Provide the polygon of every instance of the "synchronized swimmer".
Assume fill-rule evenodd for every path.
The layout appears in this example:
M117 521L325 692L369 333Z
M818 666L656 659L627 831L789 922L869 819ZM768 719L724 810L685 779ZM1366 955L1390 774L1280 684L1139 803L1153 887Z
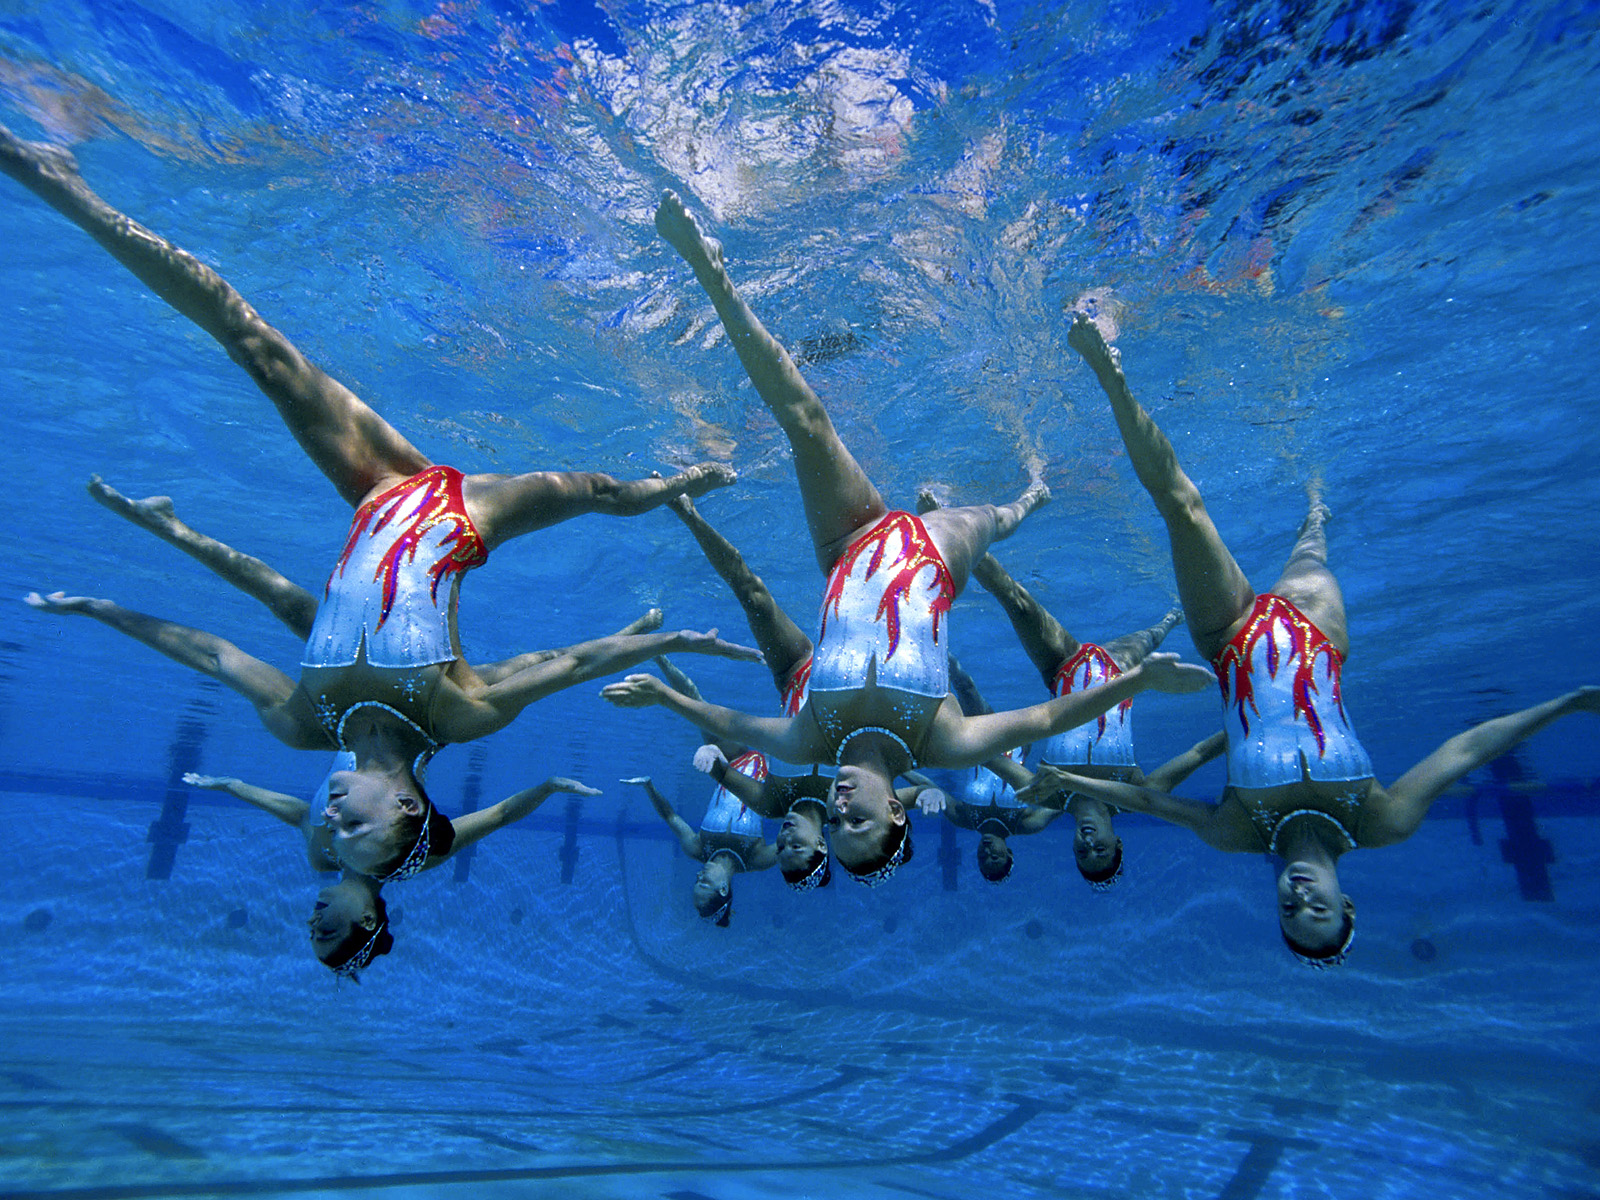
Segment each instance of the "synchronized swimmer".
M1011 503L942 507L924 492L915 512L890 508L847 446L818 396L732 284L721 251L673 192L663 194L655 229L695 273L756 392L788 440L813 553L825 580L814 638L803 630L692 501L736 479L720 462L625 482L594 471L472 475L430 460L360 398L310 362L211 268L113 208L86 185L71 154L0 131L0 168L84 231L158 297L213 338L270 400L301 447L355 511L344 547L320 595L184 523L166 496L133 501L96 477L89 486L95 500L175 546L262 604L305 645L297 680L218 636L97 598L34 592L25 599L41 612L92 617L245 696L268 731L293 749L337 752L333 767L309 802L227 777L186 774L190 785L228 792L297 828L313 870L341 876L319 892L309 929L316 957L347 979L393 947L382 891L532 812L552 793L598 796L596 788L558 776L452 821L434 806L422 784L426 762L446 744L489 736L545 695L655 660L663 675L631 674L600 692L619 707L661 706L695 726L703 744L693 760L717 785L699 829L689 826L647 776L631 777L700 868L692 899L702 918L729 925L734 875L777 867L790 887L806 893L829 883L832 860L869 887L889 879L913 855L910 810L936 813L979 834L979 871L995 883L1012 872L1010 840L1071 817L1073 862L1085 881L1103 891L1123 873L1123 847L1111 824L1117 811L1144 812L1187 828L1218 850L1277 855L1279 927L1294 956L1316 967L1342 962L1354 937L1355 905L1339 890L1336 863L1344 852L1405 841L1449 784L1567 713L1600 711L1600 688L1584 688L1457 735L1388 787L1380 787L1339 696L1348 639L1342 594L1329 567L1319 482L1286 568L1269 592L1256 594L1227 549L1166 437L1132 396L1118 354L1089 313L1075 313L1067 338L1106 391L1131 464L1167 527L1180 605L1152 626L1099 645L1074 638L989 552L1051 498L1036 472ZM662 632L659 610L596 640L473 666L462 656L456 618L461 579L506 541L588 513L631 517L666 504L740 602L758 651L697 631ZM1021 709L993 712L950 652L950 609L971 575L1000 603L1051 698ZM1129 703L1144 689L1190 694L1211 686L1214 672L1222 692L1222 729L1145 776L1133 757ZM766 664L778 692L777 715L757 716L709 702L669 654L688 652ZM1170 789L1217 755L1225 755L1229 781L1217 805L1178 799ZM1211 671L1157 649L1181 620ZM918 768L972 771L948 799ZM768 843L762 820L781 823Z

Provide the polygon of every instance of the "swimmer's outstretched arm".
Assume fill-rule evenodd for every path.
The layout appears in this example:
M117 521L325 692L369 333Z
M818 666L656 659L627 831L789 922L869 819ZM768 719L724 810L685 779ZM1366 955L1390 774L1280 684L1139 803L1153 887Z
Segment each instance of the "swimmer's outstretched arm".
M307 705L303 714L295 712L296 683L279 670L244 653L234 644L214 635L121 607L109 600L52 593L45 597L34 591L24 598L29 605L42 611L89 616L157 650L173 660L221 682L251 702L267 730L293 749L329 749L328 736L316 723Z
M310 809L309 803L303 799L262 788L232 777L220 777L187 772L182 776L183 782L193 787L224 792L244 801L297 828L304 827Z
M703 700L702 694L690 676L665 656L656 656L654 660L670 687L691 699L698 701ZM744 751L745 747L732 743L717 743L714 735L705 730L699 730L703 742L716 744L718 750L726 757L735 757Z
M643 787L656 812L676 835L685 854L692 859L698 861L702 859L703 845L697 831L681 818L654 785L649 776L623 778L620 782Z
M448 700L441 694L436 724L446 741L465 741L487 735L505 726L527 705L556 692L624 669L666 652L693 652L747 661L759 661L759 651L720 640L714 630L703 633L683 629L677 632L614 636L579 645L552 659L535 664L485 687L471 691L461 690Z
M767 819L780 820L786 815L793 803L802 798L819 798L826 790L811 786L818 776L783 776L771 775L760 781L731 768L722 748L714 743L708 743L697 749L693 762L695 768L709 775L719 785L725 788L750 810ZM898 789L897 794L905 804L916 795L917 789Z
M452 820L455 838L451 851L452 855L495 831L517 822L532 813L552 794L563 793L585 796L602 795L601 791L575 780L562 777L551 777L535 787L522 790L487 808L464 814ZM430 857L428 867L442 863L448 856L440 856L436 861Z
M573 646L528 652L494 663L473 665L473 670L484 684L497 684L526 668L551 661L565 654L574 653L590 643L580 643ZM659 608L653 608L609 637L622 637L643 633L653 632L661 627L663 615Z
M1224 752L1227 744L1225 731L1220 730L1159 766L1143 779L1143 783L1154 790L1168 792L1177 787L1195 771Z
M1176 655L1157 653L1104 684L1065 695L1025 708L971 717L963 716L953 699L948 698L937 713L925 741L923 759L929 766L962 767L979 765L1013 747L1033 742L1081 725L1146 689L1175 693L1197 692L1211 686L1214 676L1205 668L1181 662Z
M675 691L653 675L635 674L603 687L601 697L621 707L638 708L660 705L713 736L715 741L729 741L755 748L791 763L823 762L819 740L808 735L800 724L805 717L783 718L756 717L700 700L693 700Z
M1260 852L1262 848L1259 838L1247 825L1243 828L1219 818L1222 806L1182 798L1149 786L1079 776L1059 767L1043 764L1037 774L1035 788L1046 789L1038 794L1074 793L1115 805L1123 810L1141 812L1190 830L1214 849L1236 852Z
M1405 840L1417 830L1431 805L1446 788L1471 771L1508 752L1511 748L1561 717L1576 712L1600 713L1600 687L1585 686L1553 700L1485 722L1448 740L1386 789L1372 789L1360 825L1362 847L1390 845Z
M264 562L196 530L178 518L170 497L154 496L139 500L129 499L94 474L86 488L96 502L188 554L225 581L260 602L302 641L309 637L318 606L316 597Z

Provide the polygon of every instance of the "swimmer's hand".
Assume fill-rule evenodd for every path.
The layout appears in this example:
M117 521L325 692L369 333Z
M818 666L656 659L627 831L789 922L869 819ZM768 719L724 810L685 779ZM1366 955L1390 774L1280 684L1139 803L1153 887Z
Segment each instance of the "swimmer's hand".
M677 635L681 650L729 658L741 661L763 662L761 652L756 648L723 641L717 635L716 628L703 633L687 630L680 631Z
M708 774L712 773L716 766L720 764L726 767L728 760L720 748L710 743L699 747L696 751L693 758L693 765L696 770Z
M1087 313L1076 312L1068 334L1068 342L1097 374L1121 374L1120 352L1115 348L1108 346L1100 329Z
M183 782L193 787L212 790L227 790L230 786L238 781L234 778L205 775L193 772L185 772L182 777Z
M496 806L496 829L522 819L534 811L551 795L558 792L586 796L601 795L600 790L566 777L551 777L534 787L517 792Z
M1210 670L1197 664L1184 662L1174 653L1155 653L1148 656L1132 671L1140 676L1141 687L1173 694L1181 694L1198 692L1214 685L1215 677Z
M1074 790L1071 783L1076 777L1061 767L1051 764L1041 763L1035 773L1033 780L1023 788L1017 790L1016 797L1023 804L1041 807L1059 808L1063 807L1062 797Z
M652 778L648 776L637 776L619 779L619 783L641 786L649 785L652 781Z
M920 790L916 798L916 803L920 812L928 816L936 815L945 811L949 802L948 796L942 789L935 787L926 787Z
M648 674L635 674L604 686L600 693L602 698L619 707L634 708L647 707L661 703L667 686L656 677Z
M91 606L98 602L91 597L69 596L60 590L46 595L31 591L23 600L30 606L43 611L84 614L88 612Z
M596 796L604 794L600 789L592 787L576 780L564 777L551 777L539 786L551 794L557 792L585 796Z

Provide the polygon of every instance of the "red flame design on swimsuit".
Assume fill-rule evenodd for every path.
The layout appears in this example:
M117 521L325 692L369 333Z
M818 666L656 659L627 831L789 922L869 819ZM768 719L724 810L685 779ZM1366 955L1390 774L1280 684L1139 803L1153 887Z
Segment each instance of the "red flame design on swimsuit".
M421 542L441 526L449 527L439 546L450 549L428 567L431 600L437 605L439 584L448 575L463 573L487 561L487 550L466 513L462 491L462 475L457 469L442 465L426 469L367 502L358 511L333 575L341 575L363 536L377 537L404 508L414 492L421 492L406 525L380 559L373 580L381 585L381 610L375 630L386 622L396 598L401 566L414 560ZM332 576L324 594L331 592Z
M1271 636L1274 622L1282 621L1290 637L1289 659L1295 670L1292 688L1294 718L1304 721L1315 737L1320 755L1326 751L1326 734L1312 697L1318 691L1313 674L1317 656L1328 654L1332 702L1344 717L1340 687L1340 669L1344 658L1324 634L1286 599L1266 592L1258 595L1246 624L1212 661L1222 690L1224 704L1233 703L1245 732L1251 727L1246 705L1259 716L1250 668L1257 645L1265 639L1267 675L1275 681L1282 664L1277 640ZM1233 679L1231 689L1229 680L1230 668Z
M798 715L805 702L814 658L809 653L802 663L796 668L787 685L780 694L780 702L781 716L792 717Z
M1059 697L1110 681L1121 675L1122 670L1101 646L1091 643L1082 643L1077 651L1058 668L1052 694ZM1109 713L1102 713L1096 719L1096 742L1106 733ZM1116 707L1124 716L1131 710L1131 698L1119 703Z
M921 520L909 513L896 511L889 513L844 552L832 567L822 607L821 638L825 638L829 612L838 613L845 585L862 555L870 548L872 555L863 578L870 578L882 566L893 535L904 537L903 550L896 546L897 557L891 563L896 572L884 588L876 613L876 620L887 622L888 646L884 660L893 656L900 639L900 601L907 598L917 576L925 566L933 565L937 572L937 593L930 605L934 643L938 643L940 619L952 606L955 590L949 571Z

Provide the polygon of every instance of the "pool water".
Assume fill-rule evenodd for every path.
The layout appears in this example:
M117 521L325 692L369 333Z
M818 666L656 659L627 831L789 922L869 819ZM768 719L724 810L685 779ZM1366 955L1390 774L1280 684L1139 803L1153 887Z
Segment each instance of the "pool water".
M1352 615L1344 700L1384 782L1473 723L1599 681L1600 423L1594 420L1600 121L1592 107L1600 17L1590 4L688 3L42 4L0 7L0 123L72 148L101 195L218 268L280 329L435 458L469 470L596 469L627 477L717 458L742 477L700 504L806 627L820 593L786 450L692 278L650 226L660 189L674 187L726 247L731 272L892 503L929 484L957 503L1010 498L1039 463L1055 497L996 553L1070 630L1101 641L1153 622L1174 600L1168 546L1091 375L1066 344L1064 312L1088 292L1115 315L1129 380L1175 444L1241 566L1264 588L1286 556L1314 474L1334 511L1329 549ZM1125 816L1126 878L1102 896L1077 879L1064 830L1015 841L1016 871L998 888L977 874L973 835L918 816L916 856L888 886L792 894L771 873L739 879L728 930L694 918L691 864L626 777L648 773L692 823L711 790L689 763L696 735L664 712L613 710L588 686L539 702L503 733L438 757L428 788L452 814L558 774L603 788L600 798L565 797L389 895L396 951L338 987L303 945L315 880L292 832L242 803L180 783L191 769L309 795L327 762L271 742L240 699L94 623L53 620L17 604L0 646L0 794L16 854L1 892L0 1197L269 1195L772 1196L1588 1197L1600 1194L1596 917L1600 917L1600 728L1572 715L1450 790L1409 843L1345 860L1361 931L1342 971L1305 972L1280 947L1267 860L1212 853L1183 831ZM261 608L85 496L93 472L131 495L170 494L189 521L315 587L340 549L349 512L225 354L9 180L0 192L0 378L13 526L0 572L10 596L62 588L213 629L286 669L298 647ZM673 516L580 519L507 545L463 587L461 635L474 662L607 633L657 605L673 626L744 636L742 614ZM998 606L972 585L951 614L953 645L996 708L1045 696ZM1138 755L1155 765L1216 728L1211 695L1139 699ZM707 696L767 710L759 666L681 658ZM1212 763L1179 791L1215 799L1224 777Z

